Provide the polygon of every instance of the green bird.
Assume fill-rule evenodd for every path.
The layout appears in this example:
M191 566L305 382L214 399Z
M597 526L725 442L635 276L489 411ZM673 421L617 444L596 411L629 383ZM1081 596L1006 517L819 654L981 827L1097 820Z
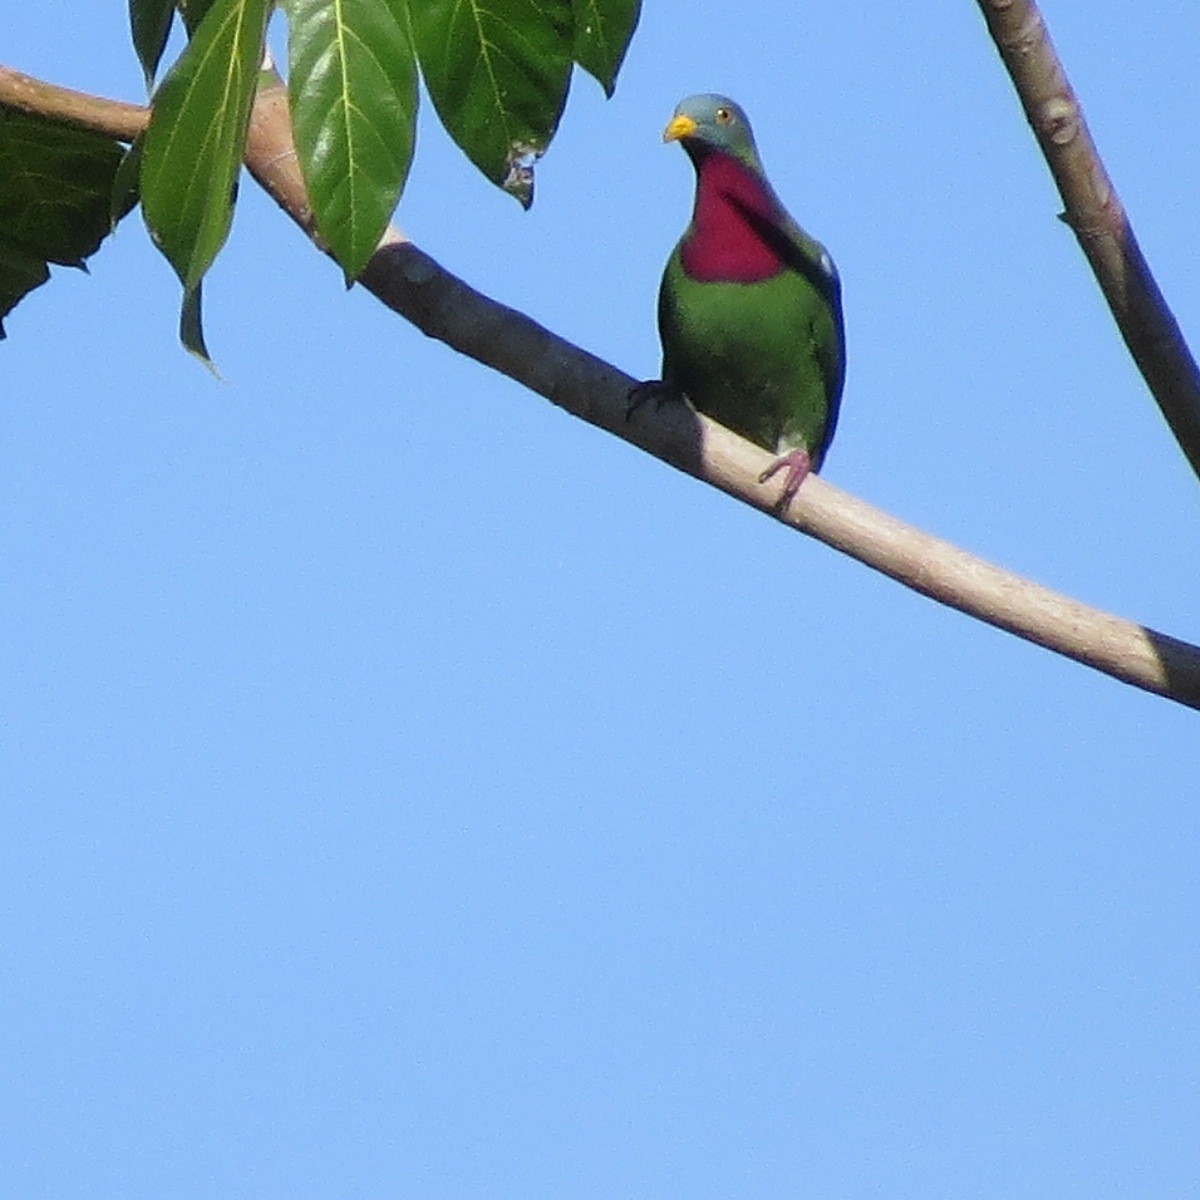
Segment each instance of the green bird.
M658 321L663 350L662 387L667 394L687 396L696 409L757 444L781 456L759 479L764 483L781 469L787 472L779 507L787 506L810 470L819 470L834 433L845 374L844 337L839 278L829 253L790 217L767 180L743 109L724 95L702 94L681 101L663 135L664 141L679 141L695 167L697 182L692 220L667 262L659 295Z

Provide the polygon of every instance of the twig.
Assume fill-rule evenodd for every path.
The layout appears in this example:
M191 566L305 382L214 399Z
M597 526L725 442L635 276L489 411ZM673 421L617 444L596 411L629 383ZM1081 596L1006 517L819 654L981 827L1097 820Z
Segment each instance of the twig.
M1064 221L1073 229L1108 303L1124 341L1186 457L1200 477L1200 371L1140 249L1127 216L1090 135L1078 101L1066 77L1034 0L977 0L987 24L1052 173L1065 206Z
M479 293L448 272L396 230L390 229L360 280L380 300L429 335L524 384L571 413L638 446L674 466L932 598L1126 682L1194 708L1200 708L1200 648L1092 608L991 565L943 541L917 531L813 475L785 512L774 507L779 488L760 485L757 478L772 456L680 404L645 405L626 420L627 397L633 378L543 328L531 319ZM245 160L252 174L300 226L313 237L312 216L294 149L284 87L262 88L252 116ZM0 66L0 106L8 102L10 73Z

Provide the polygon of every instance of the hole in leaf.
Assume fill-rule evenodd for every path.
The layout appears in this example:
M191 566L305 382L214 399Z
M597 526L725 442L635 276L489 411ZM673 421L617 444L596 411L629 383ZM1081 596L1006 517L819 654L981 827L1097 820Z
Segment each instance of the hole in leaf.
M545 150L530 143L516 142L510 148L507 156L508 172L502 185L505 190L516 197L525 209L529 209L533 202L534 180L534 166Z

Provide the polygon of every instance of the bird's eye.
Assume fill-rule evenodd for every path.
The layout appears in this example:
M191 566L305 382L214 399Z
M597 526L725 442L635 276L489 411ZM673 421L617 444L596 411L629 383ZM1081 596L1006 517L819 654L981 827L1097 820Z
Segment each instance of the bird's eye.
M715 113L715 118L718 123L725 124L729 123L732 119L733 115L731 110L726 107L719 107Z

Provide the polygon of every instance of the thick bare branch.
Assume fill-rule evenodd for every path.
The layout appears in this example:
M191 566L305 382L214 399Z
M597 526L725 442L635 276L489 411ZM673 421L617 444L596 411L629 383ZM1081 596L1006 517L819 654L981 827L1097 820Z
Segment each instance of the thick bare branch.
M786 511L775 508L778 486L760 485L757 478L772 456L680 404L645 404L628 420L626 414L631 377L464 284L394 229L388 233L360 281L384 303L429 335L526 385L568 411L624 439L796 529L809 534L927 596L1131 684L1200 709L1200 648L1084 605L989 564L945 542L915 530L816 477L810 477ZM246 163L257 180L311 237L312 217L294 150L284 87L264 88L252 114ZM6 72L0 67L0 104L7 103Z
M675 404L625 417L632 378L553 334L520 313L504 308L444 270L412 243L398 237L379 248L361 281L383 301L430 335L521 382L572 413L639 446L684 471L934 599L1137 686L1200 709L1200 649L1077 602L999 568L901 522L815 476L806 481L795 501L782 513L773 506L779 488L757 482L772 456L704 417Z
M1063 219L1074 231L1110 307L1124 341L1194 471L1200 476L1200 371L1140 249L1127 216L1093 142L1079 104L1052 44L1035 0L977 0L1064 201Z

